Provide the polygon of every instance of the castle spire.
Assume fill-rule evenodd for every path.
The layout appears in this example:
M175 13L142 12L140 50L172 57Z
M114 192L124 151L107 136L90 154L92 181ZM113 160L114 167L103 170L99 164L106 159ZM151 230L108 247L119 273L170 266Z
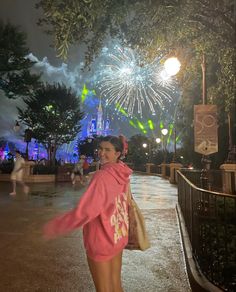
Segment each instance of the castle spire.
M97 135L102 135L103 133L103 113L101 101L101 97L100 99L99 105L98 109L97 114Z

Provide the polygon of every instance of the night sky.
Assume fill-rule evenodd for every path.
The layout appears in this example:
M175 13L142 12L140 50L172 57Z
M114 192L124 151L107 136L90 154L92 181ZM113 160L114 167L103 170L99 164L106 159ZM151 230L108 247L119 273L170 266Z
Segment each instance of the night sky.
M23 32L27 33L27 43L30 53L30 58L37 62L34 69L39 72L43 72L43 80L49 82L62 82L71 87L80 95L82 88L85 83L91 90L95 89L98 97L91 95L82 108L89 117L96 114L96 106L98 101L97 97L104 99L103 96L99 96L99 90L94 85L98 77L99 65L103 61L103 57L98 58L92 67L90 72L84 73L80 70L83 64L81 61L83 51L83 47L73 47L70 51L68 60L66 64L55 56L55 49L51 47L52 43L50 37L43 32L43 28L37 26L36 22L40 15L41 11L34 8L36 1L32 0L8 0L6 1L0 0L1 5L0 14L0 19L5 22L8 21L13 24L19 26ZM16 106L22 105L21 100L10 100L4 97L3 93L0 93L1 102L0 119L0 137L13 141L23 139L16 136L13 130L14 123L17 118L17 113ZM130 119L121 114L116 112L113 104L105 109L105 101L104 104L104 115L111 119L111 126L113 130L113 134L123 134L129 137L135 134L142 134L142 132L138 127L134 127L129 124ZM143 117L136 115L133 120L137 125L138 121L147 126L148 119L152 120L157 130L150 132L150 128L147 134L155 136L158 129L160 120L158 116L161 113L159 109L156 116L152 116L148 108L143 107ZM173 104L176 105L176 101L169 103L168 107L173 107L169 111L172 116L174 112ZM112 44L107 44L108 49Z

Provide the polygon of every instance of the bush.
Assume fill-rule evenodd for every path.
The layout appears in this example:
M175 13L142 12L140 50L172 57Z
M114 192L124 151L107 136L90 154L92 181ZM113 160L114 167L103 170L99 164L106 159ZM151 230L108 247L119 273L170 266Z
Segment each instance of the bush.
M57 172L57 168L56 166L44 165L35 165L33 168L33 174L43 174L47 175L48 174L56 174Z
M1 164L0 165L0 173L6 174L10 174L12 171L14 166L14 162L5 162Z

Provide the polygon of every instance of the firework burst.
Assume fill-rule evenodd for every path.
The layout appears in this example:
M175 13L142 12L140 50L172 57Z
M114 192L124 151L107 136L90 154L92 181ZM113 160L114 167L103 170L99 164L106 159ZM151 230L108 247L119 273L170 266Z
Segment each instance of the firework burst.
M118 104L126 110L131 117L133 113L137 113L142 117L143 109L148 107L148 108L154 116L158 108L163 109L165 103L172 101L173 92L175 91L175 82L173 78L163 78L163 67L160 63L161 58L156 58L152 63L146 64L135 51L129 48L122 48L119 46L115 46L111 53L107 48L103 50L104 63L101 65L98 77L98 87L100 96L106 100L106 104L109 105L113 103Z

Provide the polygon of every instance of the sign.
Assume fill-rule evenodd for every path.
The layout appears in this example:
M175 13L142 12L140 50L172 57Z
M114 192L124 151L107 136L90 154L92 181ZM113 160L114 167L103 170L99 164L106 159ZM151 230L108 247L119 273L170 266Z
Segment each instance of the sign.
M207 155L218 152L218 134L217 113L217 109L216 105L195 105L194 108L194 151L201 154L206 155Z

